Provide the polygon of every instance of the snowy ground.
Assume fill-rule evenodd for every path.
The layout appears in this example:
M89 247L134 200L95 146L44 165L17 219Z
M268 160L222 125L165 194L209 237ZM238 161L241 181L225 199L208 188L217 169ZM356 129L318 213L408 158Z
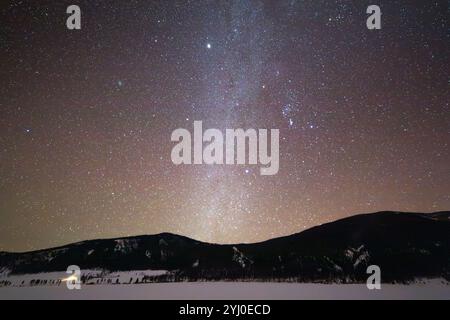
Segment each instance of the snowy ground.
M11 287L0 288L0 299L37 299L41 300L54 299L171 299L215 300L220 299L230 300L253 299L261 300L270 299L287 299L291 300L302 299L443 299L450 300L450 285L439 278L425 283L417 283L409 285L393 285L383 284L381 290L368 290L365 285L349 284L344 285L330 284L268 283L240 283L226 282L208 283L204 282L190 283L156 283L127 285L123 284L115 285L83 285L80 290L68 290L64 284L57 286Z

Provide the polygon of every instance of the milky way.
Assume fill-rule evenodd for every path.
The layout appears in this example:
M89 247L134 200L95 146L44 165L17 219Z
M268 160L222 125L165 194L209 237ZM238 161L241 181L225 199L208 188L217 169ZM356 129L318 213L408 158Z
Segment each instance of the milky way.
M372 1L80 1L6 1L1 3L0 52L0 250L32 250L88 239L171 232L206 241L224 243L257 241L297 232L316 225L359 213L389 210L430 212L450 209L449 92L449 27L447 1L376 1L382 9L382 30L368 30L366 8ZM280 128L280 170L276 176L260 176L258 166L195 165L175 166L171 161L171 132L179 127L191 130L196 119L209 128ZM81 7L82 30L66 29L66 7L75 3Z

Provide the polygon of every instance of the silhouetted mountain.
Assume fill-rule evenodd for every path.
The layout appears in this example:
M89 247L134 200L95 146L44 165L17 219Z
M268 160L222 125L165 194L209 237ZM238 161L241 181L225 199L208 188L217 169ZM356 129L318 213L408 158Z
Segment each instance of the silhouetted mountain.
M438 220L449 221L450 221L450 212L444 211L442 212L438 212L430 214L431 217Z
M223 245L206 243L169 233L114 239L85 241L56 248L24 253L0 253L0 271L14 274L65 271L69 265L78 265L82 269L102 269L112 271L147 270L168 270L170 275L155 277L154 281L203 280L220 280L307 281L344 282L366 281L366 266L374 264L380 266L383 281L408 281L418 277L442 277L450 281L450 212L442 212L431 214L387 212L354 216L312 228L301 233L252 244Z

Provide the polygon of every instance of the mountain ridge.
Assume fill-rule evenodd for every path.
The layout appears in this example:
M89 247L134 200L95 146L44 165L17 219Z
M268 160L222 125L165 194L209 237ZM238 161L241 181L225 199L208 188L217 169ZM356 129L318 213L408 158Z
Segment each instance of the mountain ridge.
M101 238L96 238L77 241L55 246L33 250L19 251L0 251L0 254L20 254L35 253L48 250L54 250L73 245L81 244L86 242L97 241L102 241L124 239L139 238L157 236L168 235L180 237L206 244L219 245L238 245L259 244L278 239L294 236L313 229L348 219L361 216L376 215L387 213L399 214L418 215L422 217L428 217L440 219L444 216L446 220L450 220L450 211L440 211L425 213L414 212L396 211L384 210L386 211L380 211L368 213L361 213L331 221L311 227L295 233L275 237L255 242L224 243L208 242L184 235L178 234L171 232L163 232L151 234L141 234L130 236L125 236Z
M366 267L371 264L380 265L385 279L395 281L407 281L416 277L443 277L450 280L450 212L444 211L429 214L386 211L373 213L360 214L320 225L300 232L255 243L223 244L213 244L166 232L158 234L82 241L52 248L20 253L0 253L0 270L7 270L12 274L64 271L68 265L77 264L83 269L102 269L110 271L149 270L167 270L168 274L153 281L241 280L282 281L323 281L358 282L366 278Z

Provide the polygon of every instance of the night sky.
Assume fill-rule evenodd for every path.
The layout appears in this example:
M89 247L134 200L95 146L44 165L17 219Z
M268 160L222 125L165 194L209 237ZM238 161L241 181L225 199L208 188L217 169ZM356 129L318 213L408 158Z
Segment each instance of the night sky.
M170 232L217 243L252 242L294 233L319 224L360 213L388 210L427 212L450 209L449 11L447 1L318 1L70 1L3 1L0 5L0 250L21 251L55 246L81 240ZM280 129L280 170L276 176L260 176L260 165L173 165L170 155L174 143L170 141L171 132L179 127L193 131L193 120L202 120L204 128L255 128ZM66 28L66 7L77 3L82 9L82 29L71 31ZM383 13L381 30L367 30L366 7L378 3Z

